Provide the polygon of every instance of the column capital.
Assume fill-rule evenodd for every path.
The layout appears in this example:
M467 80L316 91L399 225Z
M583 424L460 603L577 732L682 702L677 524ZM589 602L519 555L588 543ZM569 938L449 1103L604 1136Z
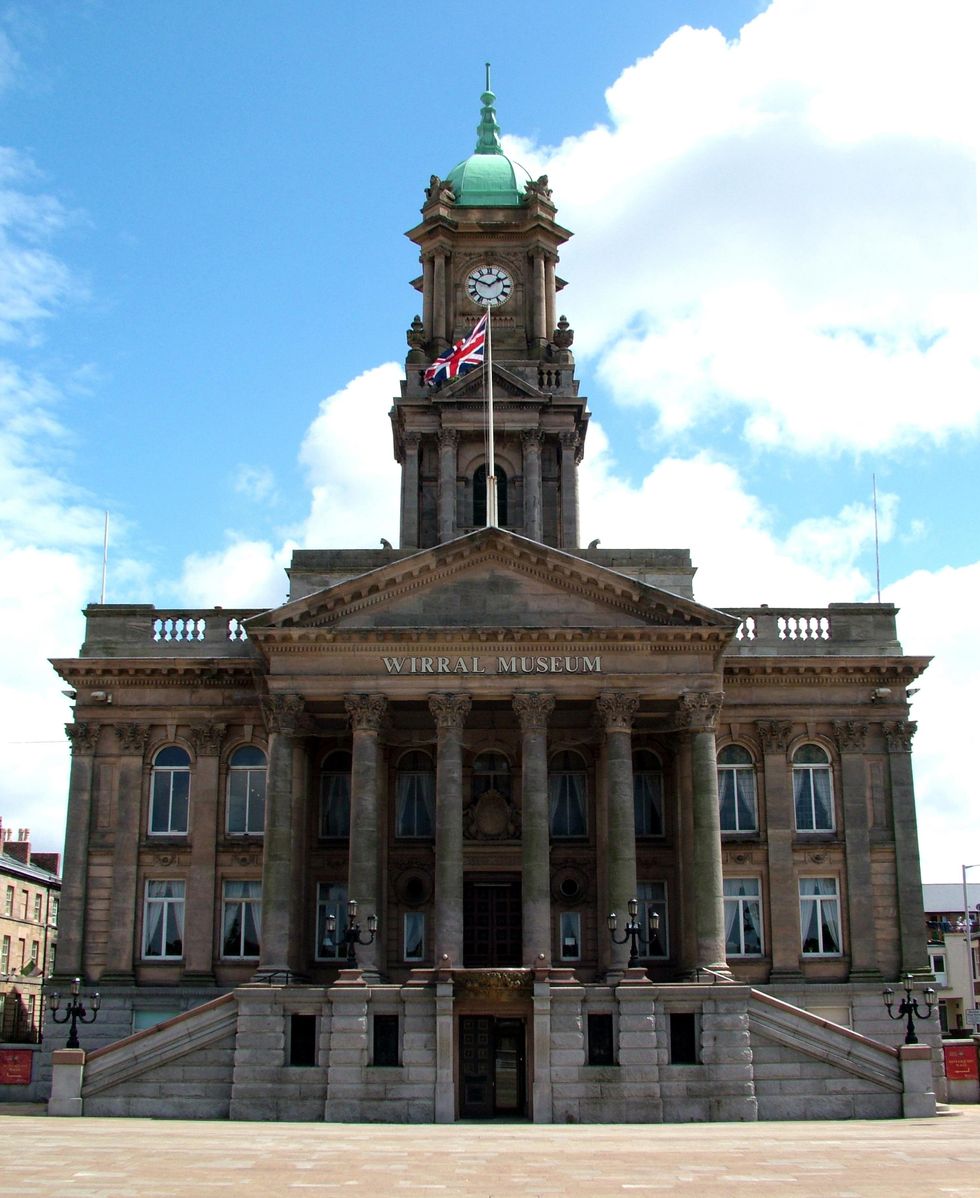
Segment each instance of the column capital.
M437 438L440 449L451 449L457 446L459 438L459 430L452 428L443 428L438 431Z
M679 695L677 714L680 727L693 732L709 731L713 732L716 726L723 699L723 692L689 691Z
M65 733L68 738L72 755L90 755L94 754L101 729L101 725L82 722L65 724Z
M544 430L539 427L535 428L526 429L521 432L521 439L523 444L526 449L539 448L544 438Z
M428 701L430 711L434 717L438 731L446 731L461 730L466 718L472 708L472 700L468 695L460 694L430 694Z
M563 451L573 450L577 451L581 444L581 439L579 433L573 430L569 431L565 430L559 434L560 443Z
M227 728L226 724L209 721L203 724L192 726L189 731L189 738L198 756L217 756L220 752Z
M633 720L639 706L639 697L625 692L604 691L596 698L596 706L602 720L603 727L606 732L622 731L631 732Z
M413 452L418 449L421 442L421 433L414 431L407 431L402 434L401 440L403 446L406 451Z
M912 740L917 730L917 725L916 721L898 720L885 722L882 725L889 753L910 753L912 748Z
M301 695L293 693L268 695L262 705L267 730L271 733L279 733L287 735L298 735L307 730L310 720L305 711L305 701Z
M868 724L862 721L846 720L835 720L832 725L834 737L839 753L852 752L863 752L865 748Z
M513 696L512 703L513 708L518 717L523 732L542 731L546 728L548 719L555 706L555 699L553 695L540 692L518 692Z
M791 734L791 725L788 721L766 720L756 721L756 726L763 748L763 753L786 752Z
M353 694L345 696L345 706L353 731L370 731L379 732L383 726L388 713L388 701L385 696L374 694Z
M149 735L149 727L135 722L129 722L113 725L122 751L127 754L143 754Z

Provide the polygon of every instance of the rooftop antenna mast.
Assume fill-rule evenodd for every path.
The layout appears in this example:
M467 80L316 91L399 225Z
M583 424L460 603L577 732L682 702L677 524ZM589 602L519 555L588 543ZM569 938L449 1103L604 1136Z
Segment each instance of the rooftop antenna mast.
M487 392L488 415L486 489L486 527L497 527L497 497L495 465L493 390L491 314L492 308L489 300L486 304L486 340L485 373ZM490 63L486 62L486 80L485 103L491 103L486 97L490 92Z
M877 603L881 604L880 570L879 534L878 527L878 515L876 481L876 477L873 472L873 503L876 579Z
M104 518L103 553L100 598L100 604L105 604L106 600L107 567L108 549L109 512L105 510Z

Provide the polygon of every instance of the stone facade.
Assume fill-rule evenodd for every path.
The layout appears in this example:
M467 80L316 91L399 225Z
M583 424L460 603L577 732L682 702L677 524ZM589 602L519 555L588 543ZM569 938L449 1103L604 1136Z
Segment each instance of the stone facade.
M590 414L574 373L571 328L557 314L557 252L566 239L545 180L528 186L521 202L467 206L435 177L411 239L420 247L422 315L409 329L405 380L391 410L394 451L402 471L400 547L294 553L288 602L268 612L92 605L80 656L53 663L76 693L60 971L98 984L137 1040L110 1047L122 1028L107 1017L86 1031L89 1044L105 1044L79 1086L88 1113L140 1112L125 1054L146 1062L145 1083L201 1117L413 1121L510 1114L546 1121L752 1119L840 1113L901 1114L903 1086L899 1054L868 1037L896 1038L867 1002L868 988L925 966L906 689L928 663L902 654L891 605L836 604L824 609L711 609L696 602L686 550L578 548L578 475ZM427 387L425 366L480 319L472 283L487 262L508 278L507 300L492 312L493 367ZM496 442L488 457L484 373L492 373ZM346 959L347 901L357 900L355 961ZM623 923L635 897L638 923L633 945Z

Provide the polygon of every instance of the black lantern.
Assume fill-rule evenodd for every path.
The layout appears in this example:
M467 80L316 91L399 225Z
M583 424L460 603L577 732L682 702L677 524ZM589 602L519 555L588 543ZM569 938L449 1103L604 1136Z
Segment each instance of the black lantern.
M936 998L936 990L930 986L923 988L923 996L926 1006L924 1012L919 1009L918 1000L912 995L913 985L911 974L906 974L903 984L905 995L898 1008L897 1013L893 1011L895 991L890 987L886 987L881 994L890 1018L894 1020L907 1019L905 1044L915 1044L919 1041L915 1032L914 1019L926 1019L931 1015Z
M651 907L647 907L647 935L643 936L643 930L637 919L639 908L638 899L634 897L627 901L629 917L621 937L617 936L617 914L613 912L606 918L613 944L630 944L628 965L631 969L637 964L639 957L639 950L638 946L641 941L648 947L656 938L659 931L660 919L659 913Z
M342 940L347 946L346 964L348 968L357 968L355 945L367 946L375 940L378 927L378 919L376 914L369 915L367 921L368 939L362 939L360 925L356 922L357 912L357 901L351 898L347 905L347 925L342 934ZM336 916L331 912L326 919L326 929L331 938L336 931L337 925Z
M80 1047L77 1032L77 1023L89 1024L95 1021L101 1005L101 995L97 992L89 996L91 1010L87 1009L80 995L80 978L76 977L71 983L69 1000L65 1008L61 1010L61 995L57 991L50 993L48 997L49 1007L53 1021L58 1024L67 1024L70 1020L69 1036L65 1046L70 1049Z

